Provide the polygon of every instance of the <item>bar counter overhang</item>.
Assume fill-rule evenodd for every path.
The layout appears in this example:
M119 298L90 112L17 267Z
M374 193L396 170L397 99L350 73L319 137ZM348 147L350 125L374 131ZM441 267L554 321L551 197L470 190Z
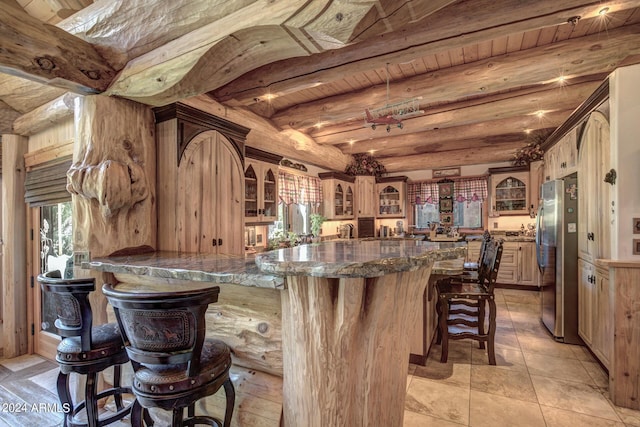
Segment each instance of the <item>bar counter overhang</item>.
M433 243L408 240L351 240L300 246L268 252L251 257L161 252L97 259L84 263L82 267L111 273L200 282L204 286L227 283L253 287L270 287L280 290L282 311L283 404L285 426L353 426L402 425L410 349L410 332L419 320L421 302L434 262L462 257L466 254L466 243Z

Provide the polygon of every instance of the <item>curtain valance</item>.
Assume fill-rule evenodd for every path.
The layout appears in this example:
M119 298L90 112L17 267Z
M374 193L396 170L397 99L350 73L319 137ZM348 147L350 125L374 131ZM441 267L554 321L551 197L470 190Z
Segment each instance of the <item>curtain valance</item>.
M310 176L296 175L280 171L278 175L279 185L279 198L286 204L312 204L317 205L322 202L322 188L320 179Z
M462 178L452 179L454 182L454 192L453 197L455 201L482 201L488 197L488 185L486 177L474 177L472 178ZM422 181L420 182L413 182L408 184L408 199L411 204L426 204L424 203L438 204L439 196L438 181Z

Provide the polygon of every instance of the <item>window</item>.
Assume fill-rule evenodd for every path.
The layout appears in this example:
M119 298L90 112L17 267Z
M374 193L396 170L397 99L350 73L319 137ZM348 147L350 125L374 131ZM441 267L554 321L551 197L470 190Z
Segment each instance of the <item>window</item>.
M456 201L453 204L454 227L469 228L482 228L482 201L464 201L460 202ZM416 228L428 228L430 223L439 223L440 219L438 206L430 203L415 205L414 211Z
M464 228L482 228L482 202L478 200L476 201L458 201L454 202L454 226Z

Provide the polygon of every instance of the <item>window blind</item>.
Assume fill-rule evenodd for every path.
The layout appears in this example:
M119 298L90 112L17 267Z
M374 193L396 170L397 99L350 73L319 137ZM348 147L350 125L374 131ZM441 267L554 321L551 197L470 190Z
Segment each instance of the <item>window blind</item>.
M71 200L71 194L66 190L67 178L66 174L72 164L72 160L71 156L67 156L34 168L26 172L25 187L25 202L34 207L59 203Z

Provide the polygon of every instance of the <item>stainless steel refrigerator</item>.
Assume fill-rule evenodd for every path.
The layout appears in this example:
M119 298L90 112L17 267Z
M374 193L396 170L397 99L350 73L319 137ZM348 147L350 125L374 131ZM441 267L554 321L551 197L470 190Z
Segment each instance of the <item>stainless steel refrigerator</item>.
M538 265L541 272L541 317L543 323L557 341L574 344L581 343L578 333L578 241L577 227L578 215L578 196L577 173L561 179L545 182L541 189L541 200L537 217L536 248Z

